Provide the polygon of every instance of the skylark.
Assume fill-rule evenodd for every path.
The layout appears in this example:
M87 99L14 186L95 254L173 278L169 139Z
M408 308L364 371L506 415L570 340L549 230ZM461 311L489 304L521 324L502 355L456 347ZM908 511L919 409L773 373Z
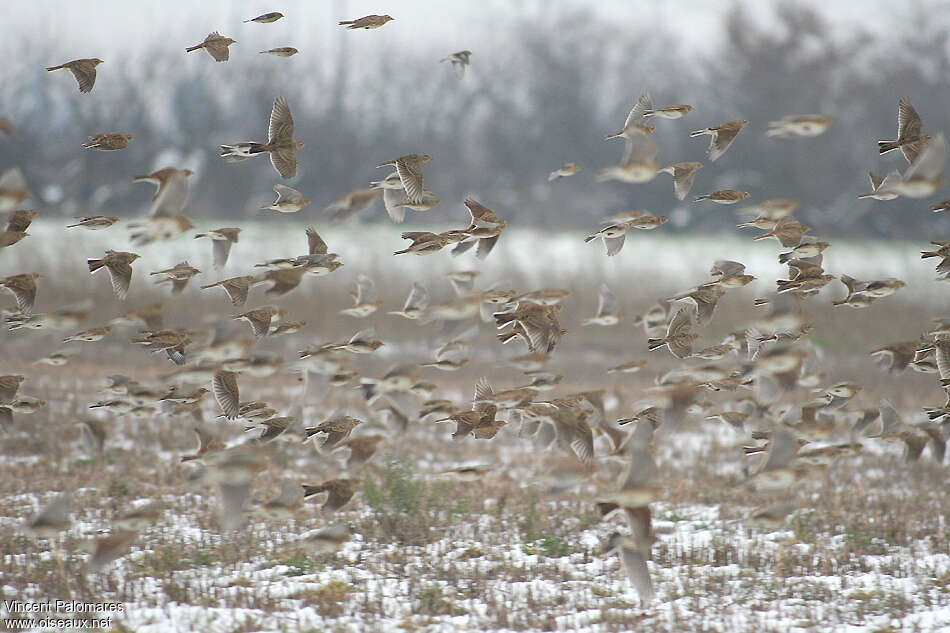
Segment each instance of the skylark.
M653 129L645 123L644 113L648 111L653 111L653 102L649 93L641 95L635 105L629 112L625 120L624 126L620 131L606 136L604 140L609 140L615 138L623 138L630 140L634 134L645 135L652 133Z
M383 303L377 300L375 285L372 279L361 273L356 278L357 289L356 293L351 293L354 303L353 307L341 310L341 313L358 318L364 318L374 313Z
M206 233L201 233L194 235L195 239L200 238L209 238L212 242L213 265L216 271L224 268L227 262L232 244L239 242L239 234L242 228L227 227L215 229L210 230Z
M217 282L212 284L201 286L202 290L216 287L220 287L224 290L234 306L241 306L245 304L251 284L256 280L253 276L239 276Z
M893 141L882 140L878 142L879 153L883 154L896 149L900 149L908 163L913 163L931 137L922 133L922 121L915 109L907 99L901 98L898 105L898 124L897 139Z
M152 200L152 204L149 213L150 217L161 217L176 218L180 216L187 202L188 196L188 178L194 174L188 169L165 168L149 174L133 178L133 182L146 182L155 184L157 188Z
M595 180L599 182L610 180L617 180L628 183L636 184L648 182L654 179L660 168L660 164L655 160L658 150L655 142L646 134L635 128L625 136L626 140L625 152L620 164L599 170Z
M472 52L468 50L463 50L451 54L439 61L444 62L449 61L458 79L462 79L464 76L466 68L470 63L470 59Z
M229 57L229 46L237 41L230 38L222 36L216 31L207 35L205 39L199 44L186 48L186 52L191 52L201 49L205 49L210 56L218 62L228 61Z
M743 128L748 125L748 121L744 120L737 120L714 126L692 132L689 137L695 137L707 134L711 136L710 144L707 150L707 155L710 161L714 162L724 154L734 141L736 137Z
M944 185L943 172L947 155L947 144L944 134L941 132L928 142L914 159L900 180L894 185L894 189L902 195L913 198L922 198L932 195Z
M0 211L8 211L13 210L32 195L29 189L25 178L21 170L17 166L4 171L0 176Z
M724 190L720 190L707 194L700 195L694 198L694 202L705 200L709 200L718 204L725 205L735 204L746 199L751 195L748 192L729 189Z
M275 22L284 17L283 13L277 12L269 12L251 19L243 21L246 23L253 22L258 23L271 23Z
M472 198L468 198L464 202L471 216L471 224L463 232L467 235L452 251L452 255L458 255L467 251L477 242L478 246L476 254L477 259L485 259L493 249L498 240L500 235L507 228L507 222L499 217L492 211Z
M226 419L232 420L239 416L239 388L236 373L224 370L218 370L214 372L212 380L212 392L217 403L221 409Z
M259 54L269 54L273 56L286 58L291 57L299 52L297 48L291 47L278 47L270 49L264 51L260 51Z
M753 241L763 239L772 238L778 241L783 247L790 248L798 247L801 243L805 232L810 231L809 227L806 227L790 216L785 216L776 222L773 228L767 232L753 237Z
M304 197L302 193L290 187L279 183L274 186L274 190L278 195L277 199L269 205L260 208L265 211L269 209L284 213L292 213L297 212L310 204L311 200Z
M602 284L599 291L597 312L593 318L585 319L581 325L593 325L612 326L618 324L624 315L620 311L619 303L616 296L606 284Z
M681 308L673 317L669 323L665 337L648 340L648 349L651 351L666 345L674 356L681 359L689 357L692 353L692 343L700 336L692 331L696 321L696 312L690 308Z
M337 24L347 26L348 30L361 29L376 29L381 27L390 21L395 19L388 15L378 15L372 14L358 19L341 21Z
M76 219L80 220L78 223L67 225L66 228L83 227L92 230L100 230L111 227L114 223L118 221L118 217L102 216L84 216Z
M580 172L581 168L571 161L563 165L559 168L551 172L548 177L548 181L552 182L560 178L568 177L576 174Z
M96 149L102 151L112 151L124 149L133 140L134 136L115 132L111 132L88 137L90 141L82 145L88 149Z
M50 67L45 68L48 71L53 71L61 69L67 69L72 73L78 84L79 91L83 93L88 93L93 89L96 79L96 68L99 64L104 63L103 60L96 58L86 58L67 62L58 66Z
M658 173L666 173L673 176L674 195L679 200L684 200L691 189L694 181L696 172L704 165L700 162L681 162L663 168L658 170Z
M388 314L397 315L412 320L417 320L423 316L429 304L429 295L427 289L420 282L414 282L404 305L401 311L394 311L388 312Z
M121 300L125 299L129 289L132 276L131 264L141 256L136 253L107 250L101 259L88 259L87 264L91 274L103 268L107 270L115 296Z
M426 154L409 154L395 159L378 164L376 167L394 166L396 170L409 203L417 204L422 202L424 189L423 184L423 164L432 158Z
M277 97L274 102L270 116L267 143L245 142L221 146L221 156L229 162L237 162L262 153L268 153L274 169L285 179L295 178L297 171L297 162L296 151L305 147L304 143L293 139L294 123L289 106L284 97Z
M690 112L693 108L692 106L683 104L676 104L661 107L648 109L643 112L642 117L647 118L653 116L666 119L678 119L683 117Z
M239 320L245 320L251 328L255 337L259 339L265 336L269 331L273 320L282 318L285 314L283 310L272 306L267 306L233 316L232 319Z
M808 115L787 116L775 121L769 121L766 135L770 137L787 138L796 137L814 137L823 134L831 126L833 119L829 117L814 114Z
M344 221L368 206L383 195L383 190L370 188L372 189L362 189L351 192L341 199L334 202L324 208L324 213L328 215L330 222L335 223Z
M172 294L180 294L187 285L191 278L200 273L200 270L190 265L187 261L183 261L170 268L163 270L151 272L149 276L162 275L162 278L156 280L155 284L171 283L172 287Z
M36 281L41 275L38 273L24 273L11 276L0 278L0 287L5 288L13 294L17 304L17 309L26 316L32 315L37 290Z

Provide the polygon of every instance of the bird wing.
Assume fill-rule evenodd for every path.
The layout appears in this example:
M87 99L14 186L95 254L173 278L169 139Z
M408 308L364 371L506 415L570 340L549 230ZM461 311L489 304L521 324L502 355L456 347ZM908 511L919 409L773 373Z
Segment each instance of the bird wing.
M490 237L484 238L478 240L478 246L476 256L479 259L484 260L493 249L501 234ZM453 253L454 255L454 248Z
M15 210L11 214L8 220L6 230L15 232L26 231L32 222L35 212L19 210Z
M275 99L269 121L268 138L268 143L289 143L293 140L294 123L289 106L285 98L281 96Z
M915 109L907 99L900 99L898 109L898 139L901 140L905 139L910 140L920 136L922 129L922 122L920 117Z
M711 162L715 161L725 153L737 136L740 130L728 128L716 131L711 137L710 144L707 150L707 154Z
M929 141L904 174L904 180L919 179L935 180L941 176L946 162L947 145L944 133L939 133L936 137Z
M289 179L295 177L297 172L297 163L296 150L292 147L284 147L286 148L275 149L269 152L271 162L274 168L280 175L283 179Z
M604 237L603 240L606 250L608 256L613 256L619 253L622 249L625 242L626 233L616 237Z
M602 284L599 293L598 302L597 317L600 317L619 314L619 304L616 296L606 284Z
M283 202L300 203L303 199L303 195L298 191L288 186L279 183L274 185L274 190L278 195L278 197L274 204L278 204Z
M628 546L621 546L619 551L621 560L625 571L629 580L637 591L643 603L651 602L655 596L646 560L640 551Z
M667 337L671 338L689 333L693 327L695 318L695 311L687 307L684 307L677 311L671 320L668 327Z
M691 189L696 175L697 170L674 170L674 176L673 181L675 197L679 200L684 200Z
M649 92L639 97L636 105L629 112L624 124L624 130L628 129L634 126L638 126L643 118L643 114L645 111L653 109L653 102Z
M220 370L214 373L212 380L212 391L216 401L224 413L226 418L230 420L237 417L239 409L239 390L237 380L237 375L233 372Z
M404 189L383 189L383 197L384 205L389 215L394 223L401 223L405 220L406 208L402 204L408 202Z
M480 225L487 223L498 223L498 218L494 212L472 198L468 198L464 202L472 217L473 224Z
M84 93L88 93L93 89L96 78L96 69L92 64L82 63L76 63L67 67L69 71L73 74L78 84L80 92Z
M243 278L233 278L222 282L222 287L228 295L233 305L238 306L243 305L247 300L249 289L249 283Z
M724 277L730 277L744 274L745 266L741 263L729 260L716 260L713 265L710 274L714 275L718 274Z
M125 299L129 289L132 276L132 269L130 264L123 262L117 262L106 265L109 275L113 290L117 298L121 299Z
M306 230L308 241L308 251L310 255L320 254L324 254L328 253L328 246L318 233L314 227L310 226Z
M418 282L414 282L409 295L404 305L403 312L405 312L411 309L418 310L424 310L428 307L429 301L429 295L427 289L423 285Z
M372 303L376 301L376 292L375 285L372 279L365 275L359 274L357 278L357 289L356 306L365 303Z
M622 165L637 164L644 164L654 161L658 150L655 142L647 135L643 133L636 132L626 139L625 152L621 163Z
M761 471L769 471L783 468L789 465L795 457L798 451L798 442L794 435L790 432L782 428L778 428L772 432L770 440L768 455Z
M220 270L226 265L229 255L232 243L230 240L212 240L213 261L213 265L216 270Z
M935 358L939 374L942 380L950 379L950 341L941 341L936 342L935 351Z
M218 40L214 40L206 43L204 48L216 61L221 62L229 60L229 46Z
M182 170L174 170L167 178L162 181L154 197L150 212L150 217L163 217L180 215L187 201L188 195L187 173Z
M422 201L424 194L422 164L416 161L396 160L396 169L406 193L409 202L416 204Z
M887 435L895 432L900 428L901 424L899 416L896 410L888 400L882 398L880 405L880 414L882 425L882 435Z

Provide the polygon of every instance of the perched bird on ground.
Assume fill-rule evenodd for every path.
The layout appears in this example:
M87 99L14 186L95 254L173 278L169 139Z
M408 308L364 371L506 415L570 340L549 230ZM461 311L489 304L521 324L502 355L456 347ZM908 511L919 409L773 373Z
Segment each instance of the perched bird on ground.
M94 135L89 137L89 141L82 146L88 149L96 149L102 151L112 151L124 149L133 140L134 136L115 132Z
M99 64L104 63L103 60L96 58L88 58L70 61L60 65L46 68L47 71L53 71L61 69L65 69L70 71L78 83L79 91L83 93L88 93L93 89L96 79L96 68Z
M269 153L273 168L286 180L295 177L297 172L297 162L296 151L305 148L305 143L293 139L294 123L289 106L284 96L275 99L270 117L267 143L243 142L230 145L221 145L221 156L229 162L237 162L264 153Z
M274 190L278 195L277 199L269 205L260 208L265 211L269 209L284 213L292 213L297 212L310 204L311 200L304 197L302 193L288 186L279 183L274 186Z
M129 289L132 276L131 264L140 257L137 253L107 250L101 259L88 259L87 264L91 274L103 268L107 270L115 296L121 300L125 299Z
M203 49L217 62L223 62L229 60L229 46L237 41L230 38L222 36L216 31L207 35L205 39L199 44L186 48L186 52L190 52Z
M695 137L707 134L711 136L710 144L707 150L707 155L713 163L724 154L734 141L736 137L743 128L748 125L748 121L744 120L736 120L715 126L692 132L689 137Z
M451 54L439 61L444 62L449 60L456 75L459 79L463 79L466 68L470 63L470 58L473 52L466 50L464 50Z
M388 15L377 15L373 14L353 20L339 21L339 25L347 26L349 30L358 29L375 29L383 26L390 21L395 19Z

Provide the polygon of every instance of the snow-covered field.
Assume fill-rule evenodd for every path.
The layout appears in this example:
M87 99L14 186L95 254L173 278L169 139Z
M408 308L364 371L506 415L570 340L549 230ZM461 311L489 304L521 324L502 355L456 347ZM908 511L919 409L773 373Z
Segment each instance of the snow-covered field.
M742 517L770 500L743 489L747 436L696 415L684 431L656 446L664 493L652 507L656 540L649 565L658 600L642 606L616 555L601 556L602 543L622 522L599 518L592 502L614 488L622 467L608 458L605 437L597 441L598 471L570 493L549 494L543 475L553 460L509 423L493 441L451 441L449 426L415 420L400 434L352 388L311 387L306 393L294 374L241 378L241 400L259 399L311 426L342 410L366 421L359 431L385 433L388 438L366 470L357 497L331 518L309 500L293 519L266 521L252 515L241 530L222 530L217 520L218 497L213 486L193 484L179 457L194 451L193 419L159 410L140 418L97 412L108 432L102 453L92 449L75 422L101 394L104 376L122 372L156 389L166 385L167 360L129 347L125 329L100 343L85 344L66 368L30 366L37 357L59 348L60 333L0 333L0 374L27 374L20 392L48 401L37 414L18 414L0 437L0 586L3 601L40 602L59 599L123 605L111 622L112 630L145 632L344 631L862 631L950 631L950 502L945 492L947 473L926 448L920 462L905 463L899 446L864 437L860 455L842 459L781 496L800 508L775 532L752 528ZM387 343L379 360L358 359L360 374L378 377L399 355L431 355L432 328L404 325L381 312L399 309L412 280L428 284L436 302L452 297L443 273L478 266L483 287L502 281L524 290L560 285L574 290L561 321L569 333L551 368L566 376L557 393L606 388L609 420L631 415L655 378L671 366L667 352L647 353L643 331L627 323L611 331L580 327L579 319L593 314L597 287L605 280L633 315L657 299L703 282L714 259L741 260L760 281L727 295L709 328L726 333L748 321L751 298L765 294L784 271L774 260L778 246L739 236L703 238L654 232L631 234L621 255L606 259L599 243L583 244L583 234L510 230L484 263L448 255L391 257L402 244L395 226L317 227L333 251L340 253L344 268L327 278L308 279L281 304L311 324L293 343L262 342L289 358L308 341L327 341L357 329L337 315L358 271L374 277L384 304L372 323ZM254 263L305 252L304 224L278 216L267 222L246 223L226 272L211 272L209 245L187 238L142 248L128 301L121 305L108 294L107 280L87 274L83 261L109 248L128 249L123 226L103 232L62 233L62 223L38 221L25 241L0 253L2 273L41 271L37 313L93 296L91 327L134 307L161 299L177 325L195 325L195 312L224 316L235 312L222 296L197 289L198 284L249 272ZM826 251L826 270L864 278L900 276L909 286L863 311L830 307L830 300L844 295L836 281L814 303L816 344L828 350L822 369L826 386L848 379L866 387L840 416L842 428L886 394L910 422L918 420L920 407L943 404L933 374L888 375L876 369L866 353L878 345L916 337L947 306L929 261L920 262L922 244L841 242ZM316 483L345 472L339 454L324 454L295 435L279 441L250 492L254 504L270 500L285 483ZM466 401L478 376L487 375L501 389L523 384L525 379L500 361L523 351L501 347L484 325L470 366L452 375L431 371L423 376L440 384L437 396ZM161 504L161 516L135 539L129 554L95 573L84 570L86 544L108 531L112 517L147 501ZM36 509L62 490L73 491L72 525L56 548L22 530ZM204 271L180 297L152 285L146 274L186 259ZM331 524L345 524L352 536L336 554L307 554L297 544L303 535ZM204 421L231 444L246 440L242 424L215 420L217 405L205 399ZM493 467L480 481L457 483L438 475L447 469L473 462ZM647 369L631 377L606 376L605 368L632 358L650 359ZM735 398L733 393L708 393L713 407ZM255 288L248 307L269 302ZM4 602L0 616L15 617Z

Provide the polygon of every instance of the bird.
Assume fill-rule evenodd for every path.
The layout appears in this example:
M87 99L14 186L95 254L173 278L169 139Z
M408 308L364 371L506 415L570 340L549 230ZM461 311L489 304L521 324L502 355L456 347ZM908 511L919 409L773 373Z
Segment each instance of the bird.
M466 68L470 63L470 59L472 52L468 50L463 50L451 54L439 61L444 62L449 61L458 79L462 79L464 76Z
M647 605L655 599L655 594L646 561L648 557L644 556L643 540L635 537L624 537L618 532L614 532L609 537L602 551L602 555L618 554L628 579L637 591L642 604ZM648 508L646 512L645 525L649 528L650 517Z
M379 444L386 439L384 435L377 434L354 437L336 443L334 450L346 448L350 450L345 467L348 471L359 468L366 464L373 456L377 451Z
M72 504L72 496L67 493L61 493L45 506L41 508L33 518L28 522L26 529L28 533L39 538L52 540L56 538L71 525L69 514Z
M657 148L656 143L645 133L635 126L631 131L624 135L626 142L624 155L619 165L605 168L598 171L596 178L598 182L610 180L617 180L628 183L637 184L648 182L655 178L660 168L660 164L656 161Z
M96 78L96 67L100 64L105 62L98 58L87 58L83 59L73 60L60 65L46 68L48 72L64 69L68 70L72 73L78 84L79 91L82 93L87 93L91 92L95 84Z
M23 202L32 196L27 184L25 177L22 172L17 166L4 171L0 176L0 211L8 211L13 210Z
M674 195L679 200L684 200L688 194L692 187L696 172L704 166L701 162L681 162L659 169L657 173L666 173L672 175L673 179Z
M893 141L884 140L878 141L879 154L884 154L899 148L908 163L912 164L931 137L922 133L922 121L919 115L908 99L902 98L898 104L898 124L897 139Z
M224 290L234 306L240 306L244 305L247 299L250 286L257 280L252 276L238 276L210 284L201 286L202 290L216 287L220 287Z
M947 151L947 144L944 134L941 132L928 142L912 161L900 180L894 185L894 189L903 196L914 198L923 198L933 194L942 187L945 181L942 175L946 163Z
M620 222L610 223L595 233L585 237L585 243L592 241L599 238L603 241L607 256L614 256L621 251L625 242L625 237L627 232L632 225L633 219Z
M572 162L568 162L550 173L547 181L552 182L561 178L572 176L580 172L581 168Z
M282 178L287 179L294 178L297 173L297 160L296 151L305 148L305 143L293 139L294 123L289 105L284 97L280 96L275 99L270 116L267 143L244 142L228 145L221 145L221 156L229 162L237 162L262 153L268 153L273 166Z
M677 104L654 108L646 109L641 115L645 118L655 116L660 118L669 119L678 119L683 117L687 114L692 111L693 107L689 105L681 104Z
M83 145L83 148L104 151L114 151L126 148L130 142L135 138L131 135L115 132L111 132L88 137L89 141Z
M775 121L769 121L766 136L779 138L804 137L814 137L822 134L833 124L833 119L826 116L810 114L812 115L803 115L787 116Z
M347 26L348 30L361 29L376 29L381 27L390 21L395 19L388 15L377 15L373 14L353 20L348 20L340 21L338 24L342 26Z
M251 328L255 337L259 339L267 335L270 329L271 324L275 317L278 319L284 315L284 311L278 308L271 306L264 307L249 311L232 317L235 320L245 320Z
M714 162L724 154L744 127L748 125L748 121L740 119L699 130L690 133L690 137L695 137L709 134L711 137L709 146L707 150L707 155L710 161Z
M413 204L422 202L424 189L423 184L423 164L431 160L431 156L427 154L408 154L395 159L380 163L375 167L394 166L408 201Z
M226 419L231 420L235 419L239 413L239 388L237 378L237 373L219 369L214 372L212 379L212 392L217 403L221 409Z
M696 196L693 200L696 202L704 200L709 200L718 204L725 205L735 204L746 199L751 195L748 192L730 189L720 190L707 194Z
M271 209L283 213L292 213L297 212L310 204L311 200L304 197L302 193L288 186L279 183L274 185L274 191L278 194L278 198L271 204L260 208L263 210Z
M130 286L132 275L131 264L141 256L135 253L107 250L101 259L88 259L87 264L91 274L103 268L107 269L115 297L123 301L126 297Z
M502 233L507 227L507 221L501 219L491 210L472 198L467 198L464 202L471 216L471 222L469 226L461 231L467 235L452 250L452 255L458 255L467 251L477 242L476 258L484 260L490 254Z
M37 291L36 280L40 277L40 273L24 273L0 278L0 287L4 287L13 294L17 304L17 309L23 314L28 316L32 315Z
M388 312L388 314L400 316L412 320L416 320L424 316L429 304L429 295L425 286L418 282L414 282L411 288L408 296L401 311L394 311Z
M297 54L300 51L296 48L292 47L276 47L268 50L260 51L259 54L269 54L273 56L287 58Z
M621 314L619 304L616 296L606 284L602 284L599 291L598 300L598 308L595 316L584 320L581 325L595 325L610 326L615 325L621 321L624 315Z
M238 242L240 233L242 229L234 227L225 227L211 230L204 233L199 233L194 236L195 239L202 238L209 238L212 242L213 266L215 270L220 270L224 268L228 260L232 245Z
M167 283L171 283L172 287L172 294L180 294L187 285L188 281L201 272L199 270L190 265L187 261L183 261L170 268L150 273L150 276L159 275L163 276L155 282L156 284Z
M382 305L382 301L377 301L375 285L372 279L361 273L357 277L357 289L356 293L350 293L354 301L354 306L340 311L341 313L358 318L364 318L374 313Z
M156 185L156 190L149 213L150 217L161 217L176 218L180 216L187 202L188 196L188 178L194 174L190 169L164 168L150 174L134 177L132 182L146 182Z
M324 208L324 213L328 215L331 223L341 222L354 215L371 204L376 200L383 196L383 190L370 188L371 189L361 189L351 192L339 200L332 203Z
M675 357L681 359L689 357L692 352L692 343L700 336L692 331L696 321L696 315L694 310L687 308L681 308L670 320L665 337L648 339L648 349L652 351L665 345Z
M640 95L637 102L627 115L623 128L617 132L606 136L604 140L609 140L615 138L624 138L629 140L634 134L643 135L648 135L654 130L644 122L644 113L653 110L653 102L649 93Z
M108 216L83 216L78 218L79 222L67 226L66 228L82 227L91 230L101 230L110 227L117 222L119 218Z
M229 60L229 46L237 41L228 37L222 36L216 31L208 34L204 40L199 44L186 48L186 52L190 52L203 49L217 62L224 62Z
M252 22L259 23L272 23L277 21L284 17L283 13L277 12L269 12L251 19L245 20L244 19L244 23L248 23Z
M889 200L893 200L901 195L896 189L896 185L900 182L901 178L900 172L895 170L889 173L883 178L871 171L867 172L871 186L871 192L858 195L858 199L871 198L884 201Z

